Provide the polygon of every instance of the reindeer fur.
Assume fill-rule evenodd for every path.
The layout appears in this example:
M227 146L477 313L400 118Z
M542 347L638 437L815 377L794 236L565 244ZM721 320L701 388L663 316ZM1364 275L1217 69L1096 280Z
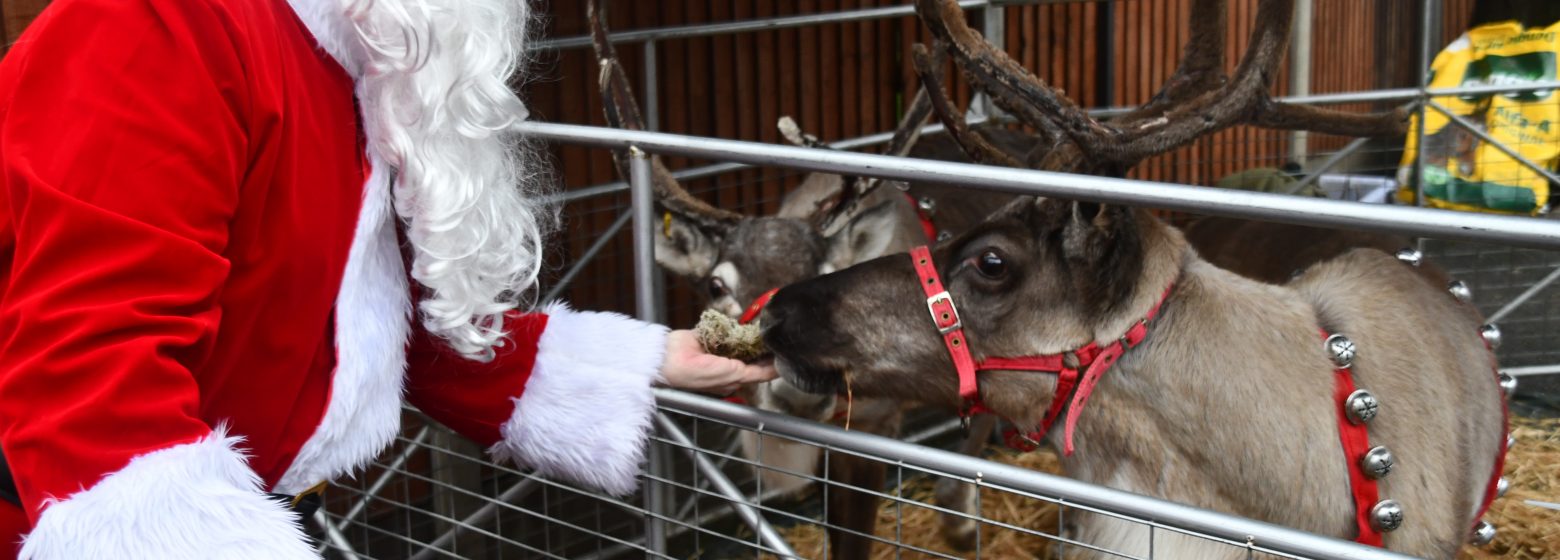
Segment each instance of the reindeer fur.
M1338 435L1333 370L1317 327L1350 336L1361 348L1353 369L1357 384L1380 397L1384 411L1369 426L1372 443L1390 446L1400 466L1381 482L1381 497L1401 501L1409 520L1384 540L1391 550L1427 557L1452 558L1467 536L1502 438L1501 396L1490 370L1490 357L1477 332L1480 316L1385 252L1359 248L1314 266L1287 285L1262 284L1215 267L1198 256L1179 231L1140 211L1047 200L1016 202L970 233L939 247L933 254L958 305L975 357L1058 353L1094 340L1111 341L1146 313L1173 278L1176 286L1143 344L1129 351L1102 379L1077 423L1076 453L1061 462L1069 477L1341 538L1355 537L1347 470ZM957 405L956 375L929 317L907 257L896 254L780 290L765 313L766 342L777 353L780 372L801 387L828 391L848 369L855 393ZM990 372L980 379L985 404L1017 422L1038 421L1050 403L1055 377L1036 373ZM1136 556L1148 553L1147 531L1094 515L1077 518L1076 539ZM1155 552L1190 558L1242 557L1230 547L1156 533ZM1011 263L1011 279L993 283L968 267L966 257L987 250L1001 251ZM1112 298L1104 304L1078 301L1082 294ZM1091 282L1106 286L1125 281L1123 291L1086 286ZM792 327L806 320L805 333Z

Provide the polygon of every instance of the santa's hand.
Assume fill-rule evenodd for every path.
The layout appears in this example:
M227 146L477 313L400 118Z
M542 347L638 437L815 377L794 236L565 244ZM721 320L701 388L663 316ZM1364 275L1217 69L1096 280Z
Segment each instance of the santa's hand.
M713 355L704 351L692 330L675 330L668 333L666 351L661 373L667 385L680 389L725 395L735 392L741 385L773 380L777 374L771 364L746 364L740 361Z

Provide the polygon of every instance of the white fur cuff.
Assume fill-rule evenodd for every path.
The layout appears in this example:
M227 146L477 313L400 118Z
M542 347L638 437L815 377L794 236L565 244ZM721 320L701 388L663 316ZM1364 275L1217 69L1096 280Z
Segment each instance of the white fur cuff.
M136 457L126 467L103 478L95 486L49 505L25 540L20 555L21 559L104 559L108 558L207 559L319 559L290 512L261 492L260 481L236 447L242 437L227 437L222 428L197 442L175 446Z
M534 369L512 417L501 428L503 439L490 450L494 455L537 470L541 475L575 481L618 495L627 495L635 489L655 406L651 385L660 380L660 367L664 357L667 328L612 313L578 312L556 303L543 311L550 317L540 340Z

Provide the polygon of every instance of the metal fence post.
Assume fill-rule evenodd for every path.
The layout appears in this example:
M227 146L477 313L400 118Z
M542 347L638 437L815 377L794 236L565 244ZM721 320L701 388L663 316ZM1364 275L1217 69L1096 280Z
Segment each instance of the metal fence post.
M1434 6L1438 0L1423 0L1421 4L1422 13L1420 35L1420 51L1417 86L1419 90L1418 103L1416 108L1418 125L1415 134L1415 145L1414 172L1409 175L1414 182L1415 195L1414 199L1416 206L1424 206L1424 143L1430 97L1428 90L1429 84L1430 67L1432 63L1432 41ZM1423 250L1423 237L1419 244Z
M633 217L634 276L637 315L643 321L660 322L659 314L661 293L655 280L653 198L652 173L650 155L636 147L630 147L630 186ZM665 487L648 481L643 490L644 506L648 512L645 530L647 547L654 553L665 555L666 547L666 526L662 519L669 509ZM652 477L664 478L669 474L663 451L651 441L647 450L647 471Z
M1005 51L1005 7L996 1L986 5L982 10L983 19L982 32L986 41L993 45L998 51ZM999 109L989 95L981 95L983 112L990 118L999 118L1001 114Z
M1312 65L1313 23L1314 9L1313 0L1296 0L1294 7L1294 27L1291 38L1290 61L1290 95L1309 95ZM1291 133L1291 139L1289 159L1303 166L1308 156L1308 133L1302 129Z

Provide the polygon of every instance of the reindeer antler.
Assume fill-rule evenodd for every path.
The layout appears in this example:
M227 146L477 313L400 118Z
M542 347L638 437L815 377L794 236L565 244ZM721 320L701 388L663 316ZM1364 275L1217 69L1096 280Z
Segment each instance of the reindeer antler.
M876 178L845 177L840 194L833 199L820 200L812 221L821 232L830 233L841 224L844 219L855 214L860 201L873 192L882 182ZM923 128L933 113L932 101L926 89L922 88L913 97L889 142L881 153L898 157L907 155L919 139ZM783 138L794 145L820 149L835 149L813 135L805 133L791 116L782 116L776 124Z
M914 67L921 82L923 92L927 93L930 102L948 134L973 161L984 164L1014 167L1022 167L1021 162L1012 155L996 147L982 135L968 127L964 113L956 108L950 100L942 82L942 70L943 60L937 54L942 52L941 47L931 53L922 44L916 44L911 47Z
M898 123L889 143L881 153L897 157L906 156L914 146L921 134L921 130L928 121L932 114L930 98L925 88L920 88L914 96L901 119ZM825 214L820 222L820 231L833 232L843 221L857 212L860 202L881 185L882 181L874 177L857 177L843 188L838 201L829 212Z
M610 126L627 130L646 130L630 84L617 58L614 48L609 41L604 9L598 0L590 0L587 9L593 43L600 65L599 82L607 120ZM687 192L664 165L658 156L651 156L653 182L659 202L669 210L705 228L725 229L742 219L742 215L712 206ZM613 156L620 175L627 180L630 176L626 152L614 149Z
M1222 74L1226 9L1225 0L1195 0L1191 22L1195 34L1176 72L1150 103L1107 125L1092 118L1060 92L987 43L964 20L963 11L954 0L917 0L917 12L972 85L988 93L997 104L1046 136L1065 138L1072 147L1057 143L1063 154L1045 157L1042 164L1089 169L1127 168L1143 160L1189 143L1206 134L1243 123L1277 129L1302 129L1325 133L1356 136L1400 135L1406 132L1407 111L1399 110L1368 114L1358 114L1278 103L1268 95L1268 88L1287 47L1294 0L1260 0L1255 30L1233 78ZM994 157L983 150L971 157ZM943 115L944 123L955 119L950 115Z

